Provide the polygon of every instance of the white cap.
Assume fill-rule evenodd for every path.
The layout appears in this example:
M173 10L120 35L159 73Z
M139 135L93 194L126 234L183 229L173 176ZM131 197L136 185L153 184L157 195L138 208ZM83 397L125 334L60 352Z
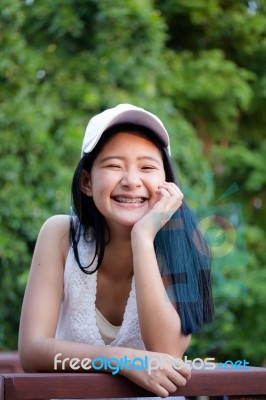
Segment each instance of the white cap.
M82 147L82 156L86 153L91 152L95 147L104 131L114 125L124 123L130 123L143 126L148 128L156 134L161 140L170 155L170 142L168 133L160 119L155 115L141 108L128 104L119 104L118 106L106 110L92 118L89 122L86 129Z

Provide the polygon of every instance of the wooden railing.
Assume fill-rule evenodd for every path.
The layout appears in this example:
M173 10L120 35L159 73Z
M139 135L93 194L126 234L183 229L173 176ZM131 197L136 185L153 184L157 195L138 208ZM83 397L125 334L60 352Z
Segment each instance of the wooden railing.
M0 374L3 373L22 373L23 371L20 364L19 357L17 352L0 352Z
M151 393L141 388L125 378L121 376L101 373L9 373L0 372L0 400L41 400L53 398L62 399L87 399L108 398L131 397L156 397ZM266 368L251 367L242 369L222 368L217 366L214 370L208 369L192 370L192 377L185 387L179 387L175 393L170 396L183 396L187 397L202 396L209 396L210 398L218 396L227 396L231 399L266 399ZM2 360L0 355L0 371L3 370L3 355Z

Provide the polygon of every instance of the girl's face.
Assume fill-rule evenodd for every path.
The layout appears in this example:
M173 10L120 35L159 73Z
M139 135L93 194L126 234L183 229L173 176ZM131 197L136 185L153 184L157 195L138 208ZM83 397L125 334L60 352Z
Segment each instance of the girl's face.
M159 199L159 195L155 193L159 185L165 181L165 174L162 156L159 149L150 141L136 132L136 133L119 132L109 139L94 161L90 175L87 171L87 189L82 189L87 195L92 196L95 204L98 209L105 218L107 223L110 228L118 224L121 225L131 227L148 212Z

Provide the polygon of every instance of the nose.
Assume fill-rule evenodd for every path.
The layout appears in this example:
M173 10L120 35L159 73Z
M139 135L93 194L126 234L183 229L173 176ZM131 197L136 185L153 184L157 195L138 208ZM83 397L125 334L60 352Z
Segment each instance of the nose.
M131 189L131 190L142 186L143 184L140 175L139 171L135 169L126 170L122 178L121 183L122 186L127 189Z

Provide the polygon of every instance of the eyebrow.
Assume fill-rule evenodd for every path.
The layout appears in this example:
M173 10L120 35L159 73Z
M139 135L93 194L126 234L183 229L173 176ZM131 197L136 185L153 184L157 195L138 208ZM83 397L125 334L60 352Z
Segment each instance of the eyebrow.
M136 160L149 160L154 162L160 165L161 164L159 160L153 157L149 156L141 156L136 158L138 159ZM124 161L125 159L125 157L117 156L113 155L115 156L108 156L104 158L101 161L100 159L100 163L102 163L109 160L114 159L118 159Z

